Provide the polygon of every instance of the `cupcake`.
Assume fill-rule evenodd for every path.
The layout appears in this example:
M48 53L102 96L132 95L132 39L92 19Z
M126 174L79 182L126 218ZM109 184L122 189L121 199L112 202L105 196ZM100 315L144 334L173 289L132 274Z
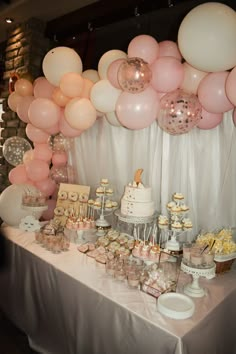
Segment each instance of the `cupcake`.
M176 221L175 222L171 224L171 228L177 230L181 230L183 226L180 222Z
M109 183L108 180L109 179L103 178L102 178L100 182L100 185L103 187L107 187Z
M177 193L176 191L173 195L173 200L179 202L179 201L183 201L184 199L184 197L182 193Z
M160 215L158 219L158 224L159 228L164 229L166 229L168 226L168 218L166 216L162 215Z
M176 207L176 203L173 201L169 201L171 202L168 202L166 207L168 211L172 211L171 210L175 205Z
M159 258L159 246L157 245L153 245L150 250L150 252L149 256L150 260L157 261Z

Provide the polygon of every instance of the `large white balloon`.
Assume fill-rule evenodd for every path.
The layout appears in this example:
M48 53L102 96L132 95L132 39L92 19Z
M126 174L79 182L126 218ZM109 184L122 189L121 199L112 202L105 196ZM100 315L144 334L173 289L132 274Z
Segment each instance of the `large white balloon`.
M118 89L117 89L113 86L111 84L108 80L101 80L94 84L94 85L91 90L90 97L90 99L92 103L96 109L97 110L104 113L111 112L115 111L117 101L122 91Z
M228 6L221 3L213 2L209 2L198 6L191 10L184 18L179 28L178 37L178 44L181 54L188 63L199 70L209 72L215 72L227 70L233 68L236 64L236 12Z
M21 219L29 215L32 215L30 211L22 209L22 200L24 193L29 192L40 192L36 188L30 185L22 184L13 184L8 187L1 193L0 198L0 216L3 221L10 226L14 226L18 227L21 221Z
M59 83L63 75L67 73L72 72L81 74L83 69L82 62L80 57L74 49L66 47L56 47L48 52L45 56L43 60L42 66L43 72L45 76L50 83L55 86L59 86Z
M111 50L103 54L98 63L98 73L101 79L107 79L107 72L110 64L114 61L118 59L125 59L127 58L127 54L124 52L120 50L114 50L116 49L112 50Z

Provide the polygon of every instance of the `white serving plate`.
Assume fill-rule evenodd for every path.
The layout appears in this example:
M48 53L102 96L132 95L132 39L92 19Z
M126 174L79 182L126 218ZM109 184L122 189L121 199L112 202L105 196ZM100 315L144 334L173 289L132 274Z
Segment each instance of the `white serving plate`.
M173 319L186 319L192 316L195 310L195 305L192 299L189 297L183 294L177 293L166 293L161 295L160 295L158 299L157 300L157 310L162 314Z

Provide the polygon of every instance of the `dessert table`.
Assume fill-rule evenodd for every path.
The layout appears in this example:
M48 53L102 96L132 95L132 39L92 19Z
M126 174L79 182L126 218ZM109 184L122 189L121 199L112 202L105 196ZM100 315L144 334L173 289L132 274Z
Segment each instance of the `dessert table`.
M158 312L156 308L156 302L154 298L138 290L131 290L126 284L110 278L105 272L105 266L78 252L76 244L71 244L69 251L58 254L53 254L40 246L34 241L34 232L26 232L2 224L2 231L7 239L7 247L8 263L5 269L0 271L0 307L13 322L26 333L29 339L30 346L37 351L44 354L133 354L225 354L236 354L236 348L235 324L236 320L236 271L234 270L210 280L200 279L201 284L208 290L206 297L192 299L196 307L195 312L191 318L180 320L171 319ZM178 292L183 292L183 286L190 280L189 275L181 272L178 287Z

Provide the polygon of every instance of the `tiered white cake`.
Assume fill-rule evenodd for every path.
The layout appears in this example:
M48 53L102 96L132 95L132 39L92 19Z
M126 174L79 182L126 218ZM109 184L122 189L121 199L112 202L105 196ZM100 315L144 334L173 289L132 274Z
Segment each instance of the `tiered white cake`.
M153 215L155 210L154 207L154 203L152 200L152 192L151 187L145 187L141 181L141 174L143 170L141 169L136 171L134 181L128 184L125 188L124 194L121 200L121 214L126 216L143 217L148 217Z

